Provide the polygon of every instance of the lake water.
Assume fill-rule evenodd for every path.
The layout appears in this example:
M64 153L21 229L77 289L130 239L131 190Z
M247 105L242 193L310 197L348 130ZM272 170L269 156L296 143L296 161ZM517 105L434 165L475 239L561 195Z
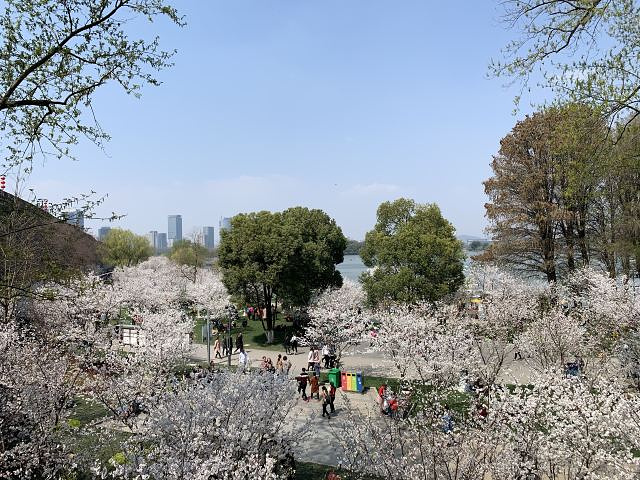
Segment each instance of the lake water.
M342 274L343 278L349 279L357 282L361 273L365 272L367 268L362 261L359 255L344 255L344 262L336 266L337 270Z
M359 255L344 255L344 262L336 266L337 270L340 271L343 277L354 281L358 281L360 275L368 269L362 261ZM466 256L464 264L465 264L465 269L471 265L472 261L470 257L478 252L465 252Z

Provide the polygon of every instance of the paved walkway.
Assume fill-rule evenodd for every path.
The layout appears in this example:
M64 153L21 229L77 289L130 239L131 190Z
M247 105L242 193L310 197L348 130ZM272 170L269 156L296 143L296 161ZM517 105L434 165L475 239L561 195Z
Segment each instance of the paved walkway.
M339 388L335 403L336 411L331 420L322 417L322 405L320 401L313 399L306 402L299 398L289 416L289 427L299 440L294 450L298 460L328 465L338 466L343 453L337 439L343 427L341 420L345 416L344 396L348 397L352 406L364 415L378 416L375 389L368 389L362 394L351 392L342 392ZM342 369L353 371L362 371L365 376L380 376L384 377L395 376L393 362L379 354L361 352L366 349L359 348L342 356ZM296 376L307 363L308 346L299 348L297 354L287 354L283 351L265 350L246 345L246 349L252 367L259 368L262 356L270 357L274 363L278 353L288 356L292 363L291 376ZM531 371L524 361L515 361L510 358L505 363L502 381L509 383L516 379L524 382L530 377ZM194 360L207 361L207 345L195 344L191 356ZM214 359L216 365L226 365L228 360L226 356L222 359ZM232 354L232 365L237 365L239 354Z
M388 377L393 371L393 363L379 354L367 353L358 353L352 354L348 352L342 355L341 361L342 365L340 368L351 371L362 371L365 376L384 376ZM286 355L292 363L292 367L291 372L298 374L303 367L307 368L308 351L308 347L298 347L298 354L286 354L284 350L280 351L268 350L256 348L249 344L244 346L252 367L259 367L263 355L264 356L271 358L274 364L278 354ZM194 344L191 356L194 360L203 361L207 361L207 350L206 345L198 344ZM214 359L215 365L227 365L227 356L222 359ZM231 360L232 365L237 365L238 359L238 353L233 353ZM210 355L214 356L213 349Z
M358 346L342 354L341 361L341 369L351 371L361 371L364 376L397 377L397 371L392 361L380 354L367 352L365 346ZM274 364L278 354L286 355L292 362L291 372L297 375L303 367L307 368L307 361L308 347L298 347L298 354L286 354L284 350L278 351L255 348L247 344L245 349L248 354L252 367L259 368L262 356L270 357ZM529 383L531 376L531 369L525 360L515 361L511 355L505 360L499 380L504 383L512 383L516 381L523 383ZM206 345L194 344L191 356L194 360L207 361L207 350ZM222 359L214 359L216 365L227 365L227 356ZM234 353L231 360L232 365L237 365L238 359L238 354ZM215 354L212 349L212 356Z
M297 444L294 449L297 460L322 464L338 466L342 455L342 449L336 439L343 427L341 420L345 416L344 398L348 397L351 403L351 407L363 412L375 414L377 406L375 389L368 389L364 393L344 392L338 389L335 404L336 411L330 420L322 417L322 402L315 399L304 401L298 397L295 405L288 417L289 422L288 426L298 439ZM369 354L342 356L343 369L361 371L366 375L386 376L391 370L391 363L379 355ZM298 354L288 355L282 352L252 348L250 344L245 347L252 367L259 368L263 354L275 361L278 353L285 355L292 361L291 377L296 376L307 363L308 347L298 348ZM206 345L195 344L191 355L194 360L202 361L207 359L207 350ZM225 357L214 361L216 365L226 365L229 360ZM239 354L232 354L232 365L237 365Z

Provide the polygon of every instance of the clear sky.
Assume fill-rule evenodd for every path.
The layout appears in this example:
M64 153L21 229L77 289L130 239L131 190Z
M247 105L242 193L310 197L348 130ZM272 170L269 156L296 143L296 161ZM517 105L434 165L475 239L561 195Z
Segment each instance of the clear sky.
M499 3L493 0L425 1L332 0L312 1L290 0L181 0L176 3L189 24L183 29L159 21L144 29L157 31L165 48L176 48L175 67L160 73L161 87L146 87L140 100L127 96L114 87L107 87L96 96L95 110L102 126L112 137L104 152L84 143L76 149L78 161L60 160L37 165L29 183L40 196L55 201L71 194L93 190L110 195L98 214L114 211L127 216L114 224L141 233L151 230L166 231L168 214L182 214L185 235L198 225L218 226L219 217L257 210L279 210L298 205L323 209L338 222L347 236L360 240L374 224L377 204L404 196L423 202L436 202L461 234L481 235L486 225L482 181L490 176L490 159L517 118L513 116L513 98L519 91L503 87L503 80L487 79L487 65L513 35L499 23ZM95 231L103 222L87 223Z

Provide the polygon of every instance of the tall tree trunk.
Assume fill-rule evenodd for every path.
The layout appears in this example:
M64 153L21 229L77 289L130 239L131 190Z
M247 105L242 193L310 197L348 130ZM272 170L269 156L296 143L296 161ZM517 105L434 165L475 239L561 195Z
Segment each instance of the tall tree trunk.
M586 215L581 212L576 223L576 230L577 234L578 244L580 251L582 265L585 266L589 265L589 251L587 243L586 224Z
M541 234L541 250L543 261L543 271L547 277L547 281L551 283L556 281L556 271L555 248L555 243L553 226L548 222L540 228Z
M621 258L622 272L624 276L629 277L631 274L631 259L630 254L626 253L621 256Z
M575 246L575 239L574 232L573 221L563 222L560 222L560 226L566 245L567 267L569 271L573 271L575 268L574 252Z

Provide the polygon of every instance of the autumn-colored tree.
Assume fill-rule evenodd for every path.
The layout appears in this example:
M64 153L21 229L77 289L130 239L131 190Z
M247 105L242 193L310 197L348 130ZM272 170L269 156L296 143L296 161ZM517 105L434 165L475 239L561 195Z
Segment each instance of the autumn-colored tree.
M484 206L491 224L489 229L494 241L490 249L494 256L509 263L544 273L549 281L555 281L557 276L556 269L557 248L556 243L557 207L554 203L554 193L557 186L556 165L549 140L552 129L547 117L542 113L537 113L516 124L511 133L502 139L499 153L495 156L491 165L494 175L484 182L485 190L491 201Z
M605 125L597 110L578 104L545 109L519 122L501 142L501 147L492 164L494 175L483 184L490 201L486 206L487 215L491 223L489 230L495 239L491 251L492 257L528 270L542 272L549 281L556 281L560 269L572 270L578 266L588 264L591 250L589 230L590 217L598 192L598 187L603 171L603 160L608 154Z

